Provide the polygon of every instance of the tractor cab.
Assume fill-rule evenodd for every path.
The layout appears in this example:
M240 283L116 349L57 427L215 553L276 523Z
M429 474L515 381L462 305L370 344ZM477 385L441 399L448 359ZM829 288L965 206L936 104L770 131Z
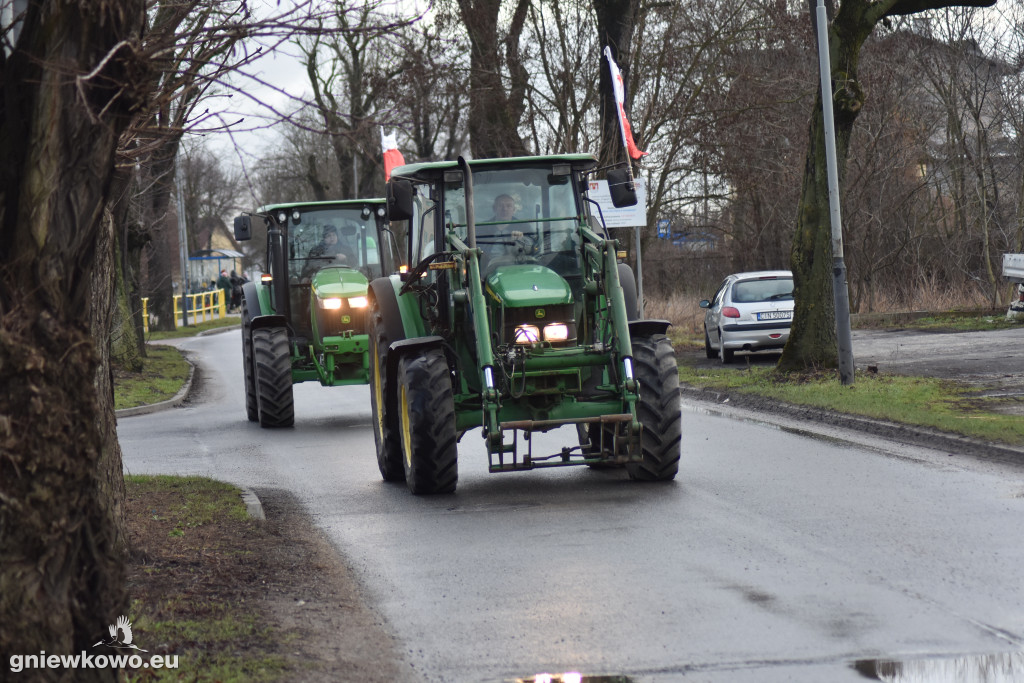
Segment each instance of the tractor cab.
M368 281L396 270L395 251L385 246L385 208L383 199L368 199L273 204L235 219L236 240L252 239L252 216L262 218L267 228L266 271L258 281L243 286L242 335L248 417L266 427L289 426L294 422L291 386L294 382L319 381L324 387L368 383L366 319Z

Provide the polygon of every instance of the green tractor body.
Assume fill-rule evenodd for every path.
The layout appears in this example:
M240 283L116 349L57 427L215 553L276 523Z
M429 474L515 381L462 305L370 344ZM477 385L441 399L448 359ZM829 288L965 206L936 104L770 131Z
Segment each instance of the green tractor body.
M291 426L294 422L293 383L317 380L323 387L369 383L369 347L366 325L368 282L394 269L382 266L388 259L380 239L386 207L383 199L370 199L266 205L252 215L263 219L267 227L267 271L260 280L243 285L242 318L243 355L247 416L265 427ZM251 239L252 230L250 214L235 218L235 239Z
M482 427L491 473L575 465L625 467L633 479L671 480L678 470L680 431L677 371L665 321L639 320L633 275L603 225L597 205L587 199L588 176L598 164L592 155L571 155L414 164L394 169L388 188L389 219L410 221L405 251L410 271L373 280L369 292L371 391L379 469L386 480L404 480L414 493L451 492L457 483L456 444L467 431ZM574 437L554 453L535 451L533 434L574 425ZM614 171L608 176L618 206L636 202L627 173Z

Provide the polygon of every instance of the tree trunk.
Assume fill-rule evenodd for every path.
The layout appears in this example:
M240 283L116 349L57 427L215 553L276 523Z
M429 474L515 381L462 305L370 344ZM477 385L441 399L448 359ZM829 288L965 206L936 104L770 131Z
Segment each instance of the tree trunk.
M5 151L0 189L0 387L0 598L0 638L6 654L71 654L90 649L124 609L123 548L120 524L121 464L113 429L112 398L106 354L97 348L92 335L105 329L110 303L111 233L101 227L102 211L109 192L116 144L140 93L134 85L146 66L134 57L145 9L139 0L101 0L87 4L45 0L29 5L13 53L0 59L5 107L0 113L0 146ZM116 681L114 669L36 669L32 680Z
M600 61L599 80L601 131L601 146L599 157L602 166L624 161L628 159L622 145L616 103L612 87L610 73L604 53L604 47L609 45L628 89L631 61L631 47L637 12L640 5L639 0L593 0L597 23L599 53L597 57ZM629 105L628 90L625 95Z
M831 239L831 224L822 102L819 88L809 127L809 142L791 254L791 268L794 278L795 311L790 336L777 367L783 372L815 368L834 368L838 366L838 357L833 284L833 257ZM856 79L860 49L873 28L875 21L867 16L868 4L863 0L845 1L829 31L836 153L841 185L843 179L853 125L863 105L864 93Z
M501 0L458 0L462 18L470 40L470 89L469 126L471 150L475 158L489 158L509 156L523 156L528 153L518 129L525 106L525 86L523 68L518 59L519 40L529 0L518 0L511 28L504 42L506 49L505 63L511 73L512 87L507 90L503 81L503 62L500 51L502 44L498 36L498 20L502 4Z
M175 180L174 171L180 136L174 136L161 142L159 149L143 167L148 176L140 182L145 188L142 197L142 219L149 232L150 241L145 251L147 266L147 286L145 294L149 299L148 310L154 316L155 324L151 329L172 332L181 321L175 321L173 305L173 275L175 264L180 262L177 225L171 221L169 208ZM191 245L183 245L187 253L191 251ZM185 283L185 272L180 276ZM183 286L181 293L188 289Z

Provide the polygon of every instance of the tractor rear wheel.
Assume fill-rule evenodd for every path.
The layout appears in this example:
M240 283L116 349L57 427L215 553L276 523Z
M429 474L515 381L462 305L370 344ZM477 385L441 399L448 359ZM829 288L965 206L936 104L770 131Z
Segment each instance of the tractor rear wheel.
M370 390L375 442L379 469L384 481L403 481L405 477L401 441L398 423L398 417L395 410L387 411L389 395L395 389L389 386L386 367L388 350L391 342L387 334L382 311L377 301L373 298L369 312Z
M413 494L453 493L457 483L457 449L454 402L450 373L444 353L439 349L429 349L423 352L403 355L399 360L398 381L398 407L401 441L406 483Z
M255 422L259 420L255 377L251 323L251 319L245 299L243 298L241 306L241 325L243 360L243 370L245 393L246 412L249 421Z
M285 327L268 327L254 330L252 334L259 423L263 427L288 427L294 425L294 406L288 333Z
M627 471L631 479L650 481L664 481L673 479L677 475L680 456L681 434L681 415L678 371L671 343L663 333L632 338L636 377L639 383L639 399L637 403L637 415L642 427L641 441L642 461L627 464Z

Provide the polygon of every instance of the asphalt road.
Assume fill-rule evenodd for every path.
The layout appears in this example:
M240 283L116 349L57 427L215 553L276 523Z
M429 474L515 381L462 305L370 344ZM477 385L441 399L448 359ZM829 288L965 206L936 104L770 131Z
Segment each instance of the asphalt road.
M245 419L238 331L176 342L201 365L199 389L186 407L118 421L126 469L133 473L203 474L253 488L274 487L292 490L353 566L404 648L409 681L505 681L551 671L626 676L632 681L863 681L872 671L879 680L1024 681L1024 468L870 440L834 429L818 434L761 422L755 414L683 403L684 444L681 473L673 484L634 484L621 472L573 468L499 475L488 474L479 433L466 434L460 445L460 481L456 495L422 498L381 480L374 459L368 389L297 385L295 429L266 431ZM573 435L544 436L551 445Z

